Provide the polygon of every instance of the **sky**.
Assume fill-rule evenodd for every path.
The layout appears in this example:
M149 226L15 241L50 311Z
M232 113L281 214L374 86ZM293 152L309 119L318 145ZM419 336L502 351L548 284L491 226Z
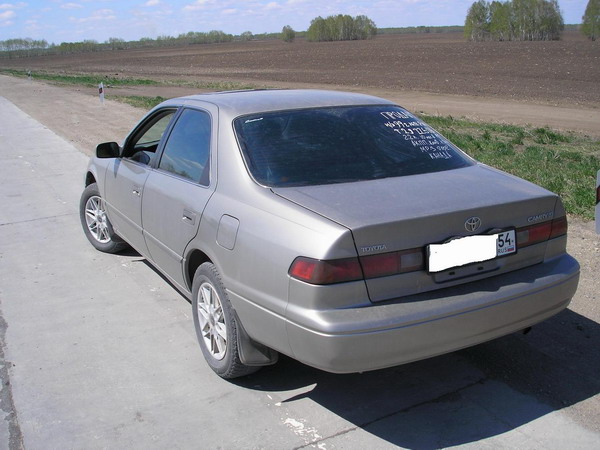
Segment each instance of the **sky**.
M105 41L112 37L135 40L145 37L155 38L160 35L174 36L191 31L201 31L220 30L234 35L247 31L254 33L280 32L284 25L290 25L295 31L303 31L308 28L312 19L318 16L324 17L335 14L366 15L380 28L392 27L462 25L469 7L475 0L234 0L64 0L50 0L8 1L0 0L0 40L15 38L45 39L50 43L73 42L87 40ZM580 23L588 0L558 0L566 24Z

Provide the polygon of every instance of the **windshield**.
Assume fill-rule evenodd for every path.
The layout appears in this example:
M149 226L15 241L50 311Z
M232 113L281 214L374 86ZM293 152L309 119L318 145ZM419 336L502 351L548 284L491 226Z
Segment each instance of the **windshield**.
M395 106L355 106L297 110L244 116L236 119L234 125L248 169L258 183L271 187L302 186L371 180L441 171L464 167L473 164L463 153L429 126L402 108Z

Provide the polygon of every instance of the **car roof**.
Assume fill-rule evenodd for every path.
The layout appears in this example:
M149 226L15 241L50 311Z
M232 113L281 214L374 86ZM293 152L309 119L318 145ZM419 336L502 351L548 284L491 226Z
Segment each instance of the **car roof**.
M283 110L337 106L395 104L390 101L378 97L362 94L337 91L302 89L285 90L281 89L267 89L263 90L252 90L230 91L201 94L171 99L163 103L159 107L169 106L192 105L200 106L206 102L211 103L219 107L222 113L235 117L248 114Z

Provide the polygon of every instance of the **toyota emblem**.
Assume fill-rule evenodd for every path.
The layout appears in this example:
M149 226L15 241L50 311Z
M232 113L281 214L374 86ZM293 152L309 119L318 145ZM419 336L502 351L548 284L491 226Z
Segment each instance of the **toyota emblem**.
M471 217L466 220L465 225L465 229L469 232L474 232L476 231L480 228L481 224L481 219L478 217Z

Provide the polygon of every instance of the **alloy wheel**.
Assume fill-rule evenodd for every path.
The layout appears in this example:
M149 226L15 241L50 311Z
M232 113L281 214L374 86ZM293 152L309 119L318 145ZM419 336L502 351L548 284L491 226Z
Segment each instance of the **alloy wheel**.
M203 341L211 355L217 360L223 360L227 349L227 331L223 309L219 296L213 286L208 282L203 282L198 292L197 311Z
M98 196L91 196L87 201L85 207L85 216L87 227L91 235L99 242L104 244L111 241L108 224L108 220L103 199Z

